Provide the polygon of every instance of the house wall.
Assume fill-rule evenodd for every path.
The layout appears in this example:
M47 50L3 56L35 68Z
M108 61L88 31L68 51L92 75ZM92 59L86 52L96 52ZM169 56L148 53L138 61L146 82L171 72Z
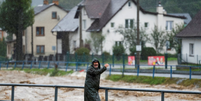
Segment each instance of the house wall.
M59 8L57 6L53 6L49 8L35 16L34 20L35 20L34 24L33 25L33 49L35 57L41 54L39 54L36 54L36 45L44 45L45 47L45 51L45 55L53 54L54 54L54 51L52 50L52 46L56 46L57 42L56 41L56 33L51 34L53 33L51 31L54 26L68 13L63 10ZM26 54L31 54L31 27L28 27L26 31L25 31L27 35L27 40L25 43L25 36L23 36L23 45L27 46L26 49ZM44 27L45 29L45 36L36 36L36 27ZM56 19L52 19L52 12L55 11L56 11L58 16L60 17L60 20ZM27 43L27 45L24 44ZM43 54L40 55L43 55Z
M115 44L115 41L123 41L123 36L118 33L115 32L116 29L121 25L125 27L125 19L134 19L135 26L136 26L137 18L137 7L132 1L131 6L131 7L128 6L128 2L108 23L103 27L102 32L102 33L105 37L105 41L103 43L103 51L106 51L110 53L110 54L114 53L112 52L112 48ZM179 18L176 18L165 16L162 14L159 16L157 15L144 13L140 11L140 27L144 27L145 22L148 22L148 27L144 29L146 29L146 34L150 35L156 24L161 30L166 31L166 21L173 21L173 27L177 26L175 25L184 23L184 20ZM88 17L84 8L82 10L82 21L85 20L86 22L86 29L88 29L90 27L94 20L89 18ZM92 33L90 32L86 32L86 30L84 29L82 29L82 38L84 42L86 38L87 39L91 39L90 34ZM75 34L77 35L71 40L77 40L77 44L79 45L79 34ZM148 47L154 47L152 46L154 45L149 42L147 42L146 45ZM170 50L172 51L168 51L168 53L176 53L174 49ZM111 23L114 22L115 24L114 28L111 28ZM128 48L127 47L126 53L128 54L130 53ZM159 51L162 53L166 52L165 49L166 49L164 46L164 51ZM160 8L160 11L163 11L163 8ZM101 54L101 50L100 52L97 54ZM79 33L80 28L79 30L78 28L78 33ZM92 50L93 50L93 47L91 45ZM95 53L93 52L95 51L91 51L92 54L92 52ZM84 27L83 25L82 27Z
M182 53L181 51L182 55L181 53L182 57L182 61L184 62L193 63L199 63L200 60L201 62L201 54L200 49L201 51L201 44L200 46L201 40L200 38L182 38ZM194 50L193 48L194 52L193 50L194 54L192 55L190 55L190 46L189 48L190 44L194 44Z

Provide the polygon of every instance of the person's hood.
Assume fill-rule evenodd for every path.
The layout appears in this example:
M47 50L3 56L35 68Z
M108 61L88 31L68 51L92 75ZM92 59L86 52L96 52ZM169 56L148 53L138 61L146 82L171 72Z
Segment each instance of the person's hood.
M92 67L94 62L98 62L99 65L98 66L99 70L100 68L100 61L99 63L98 59L94 58L92 61Z

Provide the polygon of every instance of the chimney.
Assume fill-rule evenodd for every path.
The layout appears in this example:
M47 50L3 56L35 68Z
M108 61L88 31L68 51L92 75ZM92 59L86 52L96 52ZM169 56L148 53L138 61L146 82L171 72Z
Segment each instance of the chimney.
M159 4L157 8L157 12L160 14L163 14L163 6L162 6L160 1L159 0Z
M59 5L59 0L53 0L53 3L57 5Z
M44 5L48 5L48 3L49 5L48 0L44 0Z

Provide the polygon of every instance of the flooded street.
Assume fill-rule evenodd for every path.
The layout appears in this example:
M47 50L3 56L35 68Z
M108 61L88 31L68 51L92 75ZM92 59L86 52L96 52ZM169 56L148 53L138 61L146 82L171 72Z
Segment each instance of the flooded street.
M21 83L27 84L25 83L32 84L45 84L58 85L79 86L84 86L85 78L85 72L75 72L72 74L60 77L54 77L44 76L32 74L28 74L24 72L20 71L0 71L0 83ZM54 88L34 87L15 87L15 101L54 101L54 96L55 90ZM151 89L176 90L195 91L201 91L201 88L197 88L193 86L185 87L173 84L171 85L153 85L143 84L131 83L119 82L115 82L108 80L103 79L108 76L106 75L108 74L103 74L102 73L100 86L103 87L109 87L130 88ZM144 92L124 91L109 91L108 94L109 101L160 101L161 99L161 94L159 93ZM83 101L84 99L84 90L82 89L66 88L59 88L58 93L58 101ZM193 95L187 94L189 95L179 94L173 94L165 93L165 101L196 101L201 100L201 95ZM0 86L0 100L10 100L11 94L11 87L2 86L1 88ZM99 90L99 94L102 101L106 100L105 99L105 91L103 90Z

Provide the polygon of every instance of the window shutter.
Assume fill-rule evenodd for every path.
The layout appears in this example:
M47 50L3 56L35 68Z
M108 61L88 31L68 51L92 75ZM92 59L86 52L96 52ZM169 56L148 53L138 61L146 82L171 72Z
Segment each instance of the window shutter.
M128 28L128 20L126 18L125 23L125 28Z

